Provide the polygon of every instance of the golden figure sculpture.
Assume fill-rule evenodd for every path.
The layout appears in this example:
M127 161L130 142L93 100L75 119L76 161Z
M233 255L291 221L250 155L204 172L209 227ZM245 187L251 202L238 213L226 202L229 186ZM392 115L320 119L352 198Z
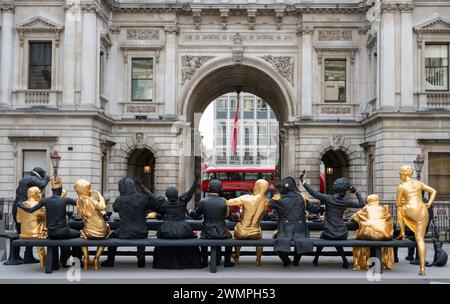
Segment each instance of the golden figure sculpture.
M265 179L260 179L255 182L253 190L253 195L244 195L237 198L228 200L227 203L228 206L239 206L242 210L240 222L237 223L234 229L234 237L237 239L260 239L262 236L262 232L260 222L266 212L269 202L266 198L265 195L269 188L269 184ZM258 245L256 248L256 265L261 266L261 258L263 247ZM240 247L236 245L234 260L238 262L240 255Z
M358 223L359 227L356 233L355 239L368 240L391 240L393 236L393 222L387 205L381 206L378 195L372 194L368 196L366 205L352 216L352 220ZM367 269L367 259L370 258L370 247L354 247L353 250L354 266L353 270ZM391 270L394 263L394 253L393 248L382 248L382 268Z
M78 195L77 206L77 211L84 223L84 227L80 233L80 237L86 239L100 239L107 238L110 233L110 227L104 220L103 215L106 214L106 204L102 195L97 191L91 189L91 184L87 180L81 179L75 183L74 188ZM98 246L95 257L92 264L90 266L88 246L82 247L84 262L84 268L87 269L91 266L95 269L98 269L99 259L104 248L104 246Z
M17 216L17 222L21 224L21 232L19 236L21 238L47 238L46 225L46 218L45 207L43 207L32 213L29 213L18 207ZM33 207L39 203L42 197L40 189L37 187L30 187L27 191L27 195L28 199L22 203L28 208ZM46 255L44 247L38 247L38 253L41 267L45 267L45 261Z
M400 232L399 239L405 239L405 224L414 232L420 261L420 268L419 275L425 275L425 269L426 249L424 239L429 219L428 209L433 202L437 194L436 190L423 183L420 181L412 179L413 169L409 166L402 166L399 171L400 178L401 182L397 189L396 200L396 204L398 208L398 224L400 227ZM428 203L423 203L422 191L429 192L429 198Z

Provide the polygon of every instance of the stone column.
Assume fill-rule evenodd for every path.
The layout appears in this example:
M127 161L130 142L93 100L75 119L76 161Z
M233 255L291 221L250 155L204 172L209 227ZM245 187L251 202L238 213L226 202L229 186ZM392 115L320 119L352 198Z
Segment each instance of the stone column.
M401 105L404 107L413 107L413 69L414 65L413 54L413 31L412 12L414 7L413 4L404 4L400 6L401 14Z
M64 7L65 11L64 39L63 76L63 97L62 108L69 108L75 106L75 81L76 59L76 21L81 18L80 8L74 5Z
M13 5L10 5L2 7L2 11L1 46L0 69L1 72L0 77L0 107L10 107L11 105L12 80L13 62L13 28L14 12L15 8Z
M395 107L395 63L396 65L395 56L395 20L394 16L395 8L392 4L387 3L382 8L381 25L380 54L381 52L380 61L380 100L380 107Z
M95 106L97 97L96 94L97 59L98 55L97 30L97 23L95 11L95 7L90 5L82 7L83 14L82 37L82 58L81 67L82 71L81 88L82 91L81 96L80 106L86 108L91 108Z
M165 103L164 114L165 118L174 118L176 115L176 56L176 37L179 29L175 26L170 26L165 28L166 37L165 54L165 84L164 82L165 90Z
M312 117L312 61L312 38L313 28L308 26L303 26L300 31L302 35L302 66L301 97L301 115L303 118Z

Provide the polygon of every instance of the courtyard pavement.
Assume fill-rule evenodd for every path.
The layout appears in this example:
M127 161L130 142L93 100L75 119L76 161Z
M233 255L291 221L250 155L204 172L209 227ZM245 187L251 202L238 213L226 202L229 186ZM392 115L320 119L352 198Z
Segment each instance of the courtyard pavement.
M399 252L400 262L394 265L393 271L384 271L378 279L372 272L362 271L357 272L350 269L343 269L340 257L321 257L319 261L319 268L312 265L312 257L303 257L299 266L283 268L277 256L264 256L260 267L255 267L255 258L250 256L242 257L238 265L232 268L224 268L219 265L217 273L210 273L209 268L190 270L168 270L152 269L152 256L146 258L146 268L140 269L136 267L136 257L117 257L115 268L101 268L97 271L93 270L85 271L76 267L62 269L51 274L45 274L43 269L38 264L11 266L0 265L0 283L108 283L160 283L171 284L175 283L192 284L222 284L226 283L233 284L252 283L257 284L310 283L336 283L340 284L349 283L429 283L433 284L450 283L450 265L448 264L444 267L427 267L425 277L418 277L419 266L411 265L404 258L408 250L401 248ZM434 253L431 242L427 246L427 261L432 261ZM450 253L450 244L445 243L443 248ZM352 258L348 257L350 265L352 265Z

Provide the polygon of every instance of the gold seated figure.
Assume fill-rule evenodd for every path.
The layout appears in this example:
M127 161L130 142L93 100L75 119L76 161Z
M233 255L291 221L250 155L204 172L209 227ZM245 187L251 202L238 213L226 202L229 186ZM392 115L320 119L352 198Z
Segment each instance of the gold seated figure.
M43 207L30 214L18 207L17 214L17 222L20 223L20 233L19 237L24 239L29 238L36 238L43 239L47 238L46 220L46 216L45 207ZM40 189L37 187L30 187L27 191L27 195L28 199L22 203L26 208L31 208L39 203L42 197ZM41 267L45 266L46 253L44 247L38 247L38 253Z

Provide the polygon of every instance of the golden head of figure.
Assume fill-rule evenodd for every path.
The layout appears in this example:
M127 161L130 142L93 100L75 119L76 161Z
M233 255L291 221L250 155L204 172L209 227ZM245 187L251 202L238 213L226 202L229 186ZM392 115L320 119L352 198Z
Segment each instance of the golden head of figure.
M84 179L80 179L75 182L74 189L77 192L78 196L90 196L91 192L91 183L88 181Z
M256 181L254 186L253 189L253 193L254 195L258 195L259 194L264 196L266 192L267 192L269 188L269 184L266 180L262 179L260 179Z
M379 196L375 194L372 194L367 197L367 204L370 205L379 205L380 201L379 200Z
M32 199L38 202L41 200L42 196L41 192L39 188L34 186L35 187L30 187L27 191L27 195L28 199Z
M413 170L411 166L405 165L400 168L399 173L401 182L405 182L406 181L413 176Z

